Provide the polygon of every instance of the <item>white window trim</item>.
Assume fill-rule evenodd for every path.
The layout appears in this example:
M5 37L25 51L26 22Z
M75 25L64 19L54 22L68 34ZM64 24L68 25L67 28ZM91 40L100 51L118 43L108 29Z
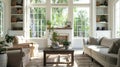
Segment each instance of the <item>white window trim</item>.
M89 7L90 9L89 12L90 12L90 15L89 16L90 16L89 21L91 26L91 22L93 21L91 20L92 12L91 12L91 6L93 6L91 5L92 4L92 0L90 0L90 3L87 4L75 4L73 3L73 0L68 0L68 3L67 4L51 4L51 0L46 0L46 3L45 4L41 4L39 5L39 4L33 4L30 6L29 0L26 1L27 3L25 8L26 8L25 14L26 14L26 17L25 17L27 20L26 21L27 23L25 23L25 26L26 28L25 28L26 33L25 33L26 38L30 38L31 39L29 36L29 33L28 33L29 31L28 30L29 30L29 18L28 18L30 13L29 13L29 9L27 8L34 7L32 5L37 6L37 7L45 7L46 8L46 14L47 16L46 16L46 20L50 20L51 19L51 16L52 14L51 14L52 7L56 6L56 7L59 7L62 6L62 7L65 6L66 7L67 6L68 7L68 21L71 21L72 23L71 24L72 24L72 32L71 33L72 33L72 37L74 37L73 8L77 6L77 7ZM34 38L34 39L39 39L39 38ZM90 32L91 32L91 28L90 28ZM90 34L91 35L91 34ZM81 37L80 37L81 38ZM40 39L41 39L41 38Z

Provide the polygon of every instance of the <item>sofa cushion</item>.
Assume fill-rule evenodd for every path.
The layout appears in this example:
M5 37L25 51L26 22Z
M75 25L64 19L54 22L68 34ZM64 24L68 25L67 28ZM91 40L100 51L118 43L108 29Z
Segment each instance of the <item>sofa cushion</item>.
M108 53L112 53L117 54L120 47L120 38L118 41L114 42L114 43L109 49Z
M112 53L117 54L118 52L118 47L116 43L114 43L109 49L108 53Z
M93 37L89 37L88 42L89 45L99 45L99 39Z
M109 48L113 45L116 40L117 39L109 39L105 37L101 40L101 43L100 44L106 47L110 47Z
M94 49L92 49L92 55L95 56L96 56L102 59L103 60L104 60L109 63L116 65L117 63L117 54L109 54L108 52L109 48L105 47L98 47Z

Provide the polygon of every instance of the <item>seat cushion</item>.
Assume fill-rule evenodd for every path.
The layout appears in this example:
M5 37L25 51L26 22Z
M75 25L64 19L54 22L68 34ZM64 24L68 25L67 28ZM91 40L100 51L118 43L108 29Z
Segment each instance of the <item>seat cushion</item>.
M117 63L117 54L109 54L108 52L109 48L105 47L97 47L96 49L92 49L92 55L94 55L95 53L96 56L109 63L112 64L116 65Z
M88 44L93 45L99 45L99 40L98 39L93 37L89 37Z

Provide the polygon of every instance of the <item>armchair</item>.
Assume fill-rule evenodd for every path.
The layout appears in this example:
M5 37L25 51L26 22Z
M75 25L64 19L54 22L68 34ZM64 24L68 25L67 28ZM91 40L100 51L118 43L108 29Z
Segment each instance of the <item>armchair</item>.
M30 48L30 57L34 56L33 55L33 53L34 47L32 42L27 42L27 40L22 36L15 36L14 38L13 47L22 48Z

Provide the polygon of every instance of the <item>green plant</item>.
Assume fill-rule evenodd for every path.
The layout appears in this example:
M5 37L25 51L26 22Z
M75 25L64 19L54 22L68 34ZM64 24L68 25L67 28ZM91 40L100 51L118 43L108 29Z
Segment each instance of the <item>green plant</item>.
M51 25L51 21L49 20L47 20L47 25Z
M5 40L8 44L9 43L13 42L14 38L14 36L9 36L7 33L5 36Z
M51 27L51 21L49 20L47 20L47 28L50 29Z
M3 52L7 49L3 47L7 46L7 44L5 44L5 41L0 41L0 53L5 53Z
M58 40L57 36L58 38L58 33L57 32L53 32L52 37L52 39L51 39L53 42L57 42Z
M63 41L63 46L68 46L72 43L66 40Z

